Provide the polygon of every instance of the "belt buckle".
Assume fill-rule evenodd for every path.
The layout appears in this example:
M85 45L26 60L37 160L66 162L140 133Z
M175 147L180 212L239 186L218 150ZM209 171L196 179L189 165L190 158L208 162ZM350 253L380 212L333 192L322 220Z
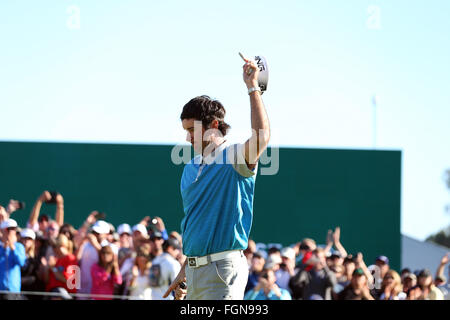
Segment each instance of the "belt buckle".
M192 268L194 268L198 267L198 264L197 257L188 257L188 266Z

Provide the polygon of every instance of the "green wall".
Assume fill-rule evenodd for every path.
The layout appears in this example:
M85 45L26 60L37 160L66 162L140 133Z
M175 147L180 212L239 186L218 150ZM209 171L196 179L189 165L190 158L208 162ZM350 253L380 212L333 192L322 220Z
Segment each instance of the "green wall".
M401 151L346 150L281 148L279 156L280 165L277 175L257 177L254 208L254 220L251 236L256 242L290 244L309 236L324 244L328 229L341 226L341 241L350 253L362 251L367 264L371 264L377 255L384 254L390 258L392 267L400 268L400 211ZM15 213L11 216L24 226L34 202L43 190L57 190L63 194L65 201L65 221L78 227L92 210L100 210L107 213L107 220L115 225L125 222L133 225L146 215L163 217L168 230L178 230L183 214L179 185L183 166L171 163L171 146L165 145L97 144L60 143L0 142L0 204L5 206L10 198L26 201L26 209ZM43 204L41 212L54 216L55 206Z

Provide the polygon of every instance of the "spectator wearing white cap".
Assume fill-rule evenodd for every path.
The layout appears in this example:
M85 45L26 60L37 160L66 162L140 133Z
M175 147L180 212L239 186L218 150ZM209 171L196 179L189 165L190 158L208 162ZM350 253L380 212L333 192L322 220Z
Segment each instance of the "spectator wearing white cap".
M21 291L45 291L45 283L41 279L39 272L40 263L36 256L35 248L35 244L36 234L32 229L26 228L20 232L20 242L24 245L26 258L25 265L21 269ZM25 298L32 300L42 299L42 297L35 295L29 295Z
M26 260L25 249L23 245L17 241L17 237L16 233L17 225L16 221L12 219L4 220L0 225L0 228L2 232L2 241L0 247L0 290L3 290L13 292L21 292L21 269L24 265Z
M133 251L133 245L131 236L132 232L131 228L128 224L124 223L120 225L119 225L117 229L117 233L119 234L119 254L118 252L119 266L121 267L123 263L127 258L131 257L131 255Z
M148 232L146 226L141 223L137 223L139 224L134 225L132 229L132 235L133 247L136 248L140 246L143 243L147 242L149 238Z
M110 227L108 223L102 220L97 220L94 224L91 229L93 230L87 235L80 248L77 255L77 259L79 260L81 272L81 287L77 292L87 294L91 293L92 282L91 271L92 266L98 262L99 251L100 251L102 247L101 243L105 240L110 231Z
M282 261L280 265L280 269L275 272L276 278L276 282L279 287L290 291L289 284L289 279L295 275L295 258L296 258L294 249L289 247L285 247L281 252L281 259Z

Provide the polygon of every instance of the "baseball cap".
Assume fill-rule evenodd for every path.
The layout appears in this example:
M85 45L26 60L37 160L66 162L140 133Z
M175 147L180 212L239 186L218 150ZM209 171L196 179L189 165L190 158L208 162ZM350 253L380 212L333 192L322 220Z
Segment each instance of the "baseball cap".
M146 228L143 224L142 224L139 223L134 226L133 226L132 230L133 232L138 231L140 232L142 236L147 237L148 237L148 232Z
M386 264L389 265L389 259L385 256L381 255L383 256L378 256L376 259L376 261L381 261Z
M110 225L106 222L102 220L99 220L95 222L96 223L92 226L92 230L97 233L102 234L108 234L110 231Z
M364 272L362 268L359 268L355 269L352 275L354 276L357 275L355 276L360 276L364 275Z
M415 274L410 272L408 273L406 273L403 278L404 279L408 278L414 280L418 279L417 278Z
M286 247L281 250L281 256L293 260L295 259L295 253L294 249L290 247Z
M426 269L422 269L419 273L417 277L428 277L433 275L431 273L430 270Z
M122 223L124 224L120 224L117 229L117 232L119 235L123 235L121 234L125 233L131 234L132 233L130 225L126 223Z
M259 250L253 253L253 257L256 257L254 256L259 257L265 259L267 258L267 253L265 251Z
M32 238L30 239L34 240L36 239L36 235L34 231L32 229L26 228L24 229L20 232L21 239L22 238Z
M1 229L16 228L18 227L17 222L13 219L10 219L3 221L0 226Z
M170 238L166 240L165 241L163 244L163 249L165 250L167 247L172 246L173 248L181 250L181 246L178 240L171 238Z
M154 231L151 235L151 239L159 238L163 238L163 237L162 233L158 231Z
M277 264L281 264L282 262L281 258L277 255L269 255L266 262L264 266L264 269L273 269Z

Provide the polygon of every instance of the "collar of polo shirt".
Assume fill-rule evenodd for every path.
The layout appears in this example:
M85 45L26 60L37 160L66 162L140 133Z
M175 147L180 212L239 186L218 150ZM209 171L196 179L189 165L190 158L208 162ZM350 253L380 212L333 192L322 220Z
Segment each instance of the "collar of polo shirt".
M220 155L225 148L229 146L229 142L226 140L224 140L221 144L214 149L211 153L204 157L200 155L201 159L201 163L212 164L216 158Z

